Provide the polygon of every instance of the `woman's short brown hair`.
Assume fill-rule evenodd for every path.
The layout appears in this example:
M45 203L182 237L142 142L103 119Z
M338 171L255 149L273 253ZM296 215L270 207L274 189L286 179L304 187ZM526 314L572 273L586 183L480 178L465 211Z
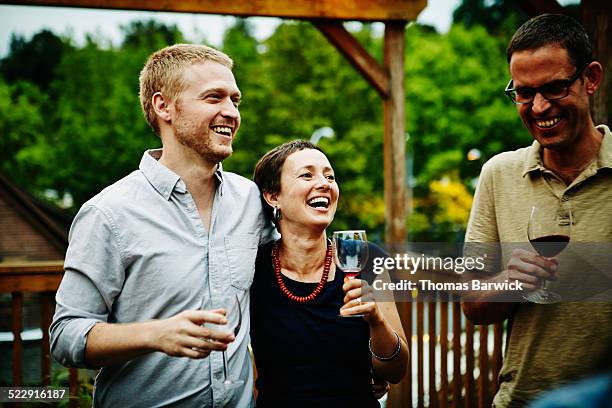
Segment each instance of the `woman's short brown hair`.
M253 176L254 181L259 188L264 212L268 219L273 220L272 209L263 197L263 193L275 194L280 192L281 171L285 161L289 155L302 150L311 149L317 150L324 154L323 150L314 144L304 140L294 140L278 146L266 153L256 164Z

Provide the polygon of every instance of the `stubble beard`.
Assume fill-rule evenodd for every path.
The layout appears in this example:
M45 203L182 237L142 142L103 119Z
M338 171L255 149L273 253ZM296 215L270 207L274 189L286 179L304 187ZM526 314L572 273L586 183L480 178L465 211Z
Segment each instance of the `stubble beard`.
M208 128L204 128L193 123L178 120L174 125L174 133L176 138L179 143L195 152L204 159L215 164L219 163L230 156L233 151L230 143L227 149L215 148L211 140L211 134L212 130Z

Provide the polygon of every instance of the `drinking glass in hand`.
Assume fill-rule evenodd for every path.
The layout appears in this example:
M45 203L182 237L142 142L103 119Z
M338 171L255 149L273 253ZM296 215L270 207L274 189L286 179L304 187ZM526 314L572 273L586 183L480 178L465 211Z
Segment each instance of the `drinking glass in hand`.
M528 238L533 248L542 256L546 258L551 258L557 256L568 244L570 240L570 232L572 221L571 213L568 209L566 215L557 211L547 211L532 207L528 225ZM527 293L522 297L534 303L547 304L559 302L562 298L559 294L551 291L547 288L548 280L542 279L540 288L535 291Z
M334 259L337 266L349 279L354 279L359 274L366 264L368 257L368 244L365 230L348 230L346 231L337 231L333 233L334 253ZM358 317L364 315L358 314L348 315L342 317Z
M232 331L236 337L239 333L242 321L242 316L241 305L237 295L231 295L224 301L224 308L226 313L227 325L228 329ZM228 375L229 366L227 360L226 351L223 351L223 357L224 379L223 386L228 389L240 387L244 385L244 381L240 379L231 379Z

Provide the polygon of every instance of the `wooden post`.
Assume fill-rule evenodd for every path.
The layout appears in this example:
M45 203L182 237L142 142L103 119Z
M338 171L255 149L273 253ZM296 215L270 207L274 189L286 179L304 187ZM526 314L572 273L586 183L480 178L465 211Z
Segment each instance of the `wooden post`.
M448 387L448 315L449 303L445 301L440 303L440 339L441 357L440 374L441 378L440 395L440 408L447 408L449 392Z
M41 353L41 377L42 385L46 386L50 385L51 369L50 343L49 332L49 328L52 320L53 310L53 304L54 292L43 292L40 294L41 310L41 328L42 332Z
M480 335L479 340L479 372L480 372L478 380L478 405L480 408L484 408L491 405L488 392L489 385L488 381L489 369L488 359L489 361L488 342L488 337L489 325L479 325L479 332Z
M435 299L428 303L428 335L429 339L428 352L428 384L429 406L431 408L438 408L438 398L436 388L436 347L437 343L436 316L436 307L438 303Z
M453 336L453 369L452 398L452 408L459 408L461 399L462 385L461 362L462 349L461 348L461 323L462 315L460 303L455 299L452 304L452 314L453 322L452 320Z
M417 323L416 321L417 333L417 383L417 408L424 408L424 303L420 301L416 305L417 310L416 315Z
M12 386L22 386L22 340L21 336L22 328L22 318L23 294L20 292L12 292L12 312L13 352L13 365L12 369L13 382Z
M465 349L466 361L465 384L465 393L464 408L473 408L475 404L474 391L475 388L474 383L474 336L475 326L470 321L466 321L466 345Z
M602 63L604 70L604 77L599 89L591 98L591 113L595 124L609 124L609 102L612 85L611 75L612 63L612 48L610 44L610 38L612 38L612 2L608 1L592 0L582 0L581 7L583 23L592 40L595 59Z
M406 234L406 188L405 175L406 171L405 156L406 141L405 128L405 116L404 105L405 101L404 78L405 21L392 21L386 23L384 39L384 65L390 75L390 96L384 100L384 174L385 178L384 187L385 213L385 242L400 245L405 242Z

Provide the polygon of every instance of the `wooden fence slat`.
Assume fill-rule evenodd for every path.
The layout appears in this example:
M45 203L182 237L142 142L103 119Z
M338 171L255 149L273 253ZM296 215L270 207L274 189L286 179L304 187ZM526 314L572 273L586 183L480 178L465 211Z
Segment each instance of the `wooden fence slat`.
M399 384L391 385L387 400L387 408L397 408L405 406L407 401L412 401L412 370L413 358L412 335L413 331L412 326L414 320L412 316L413 307L412 306L412 302L398 302L397 306L405 336L409 353L408 364L405 376Z
M453 373L452 396L453 394L452 405L453 408L458 408L461 400L462 381L461 366L461 357L462 353L460 337L461 335L461 319L462 317L460 303L456 301L452 303L453 308L452 312L453 320Z
M495 395L498 389L499 382L498 379L499 373L501 369L502 363L502 356L503 334L503 322L494 324L494 346L492 358L492 380L491 395Z
M78 395L78 370L75 368L69 368L69 386L70 402L69 404L70 408L76 408L79 406Z
M479 330L479 371L478 404L480 408L484 408L490 405L488 399L488 374L489 376L488 361L489 357L488 350L488 337L489 325L480 325Z
M474 325L468 320L466 320L466 339L465 350L466 362L465 385L465 397L464 404L466 408L473 408L474 404L474 330Z
M413 354L412 340L413 334L413 302L408 302L406 306L407 308L407 332L405 333L410 353L409 362L407 370L406 380L407 384L406 388L407 400L411 407L413 398L412 382L412 367L414 363Z
M42 332L41 353L41 383L45 386L50 385L51 369L51 365L49 329L51 323L53 311L53 300L54 292L44 292L40 294L41 310L41 328Z
M418 407L424 407L424 346L423 342L424 336L424 306L423 302L417 302L417 312L416 316L417 320L417 381L417 403Z
M448 396L448 372L447 368L448 346L448 302L440 302L440 333L441 365L440 374L441 378L440 395L440 408L447 408Z
M19 292L12 292L12 319L13 347L12 375L13 379L13 386L22 386L22 355L23 347L21 335L22 329L22 316L23 294Z
M437 302L434 300L428 303L428 335L429 339L428 356L428 375L429 407L437 407L436 377L436 347L437 341L436 318L436 308Z

